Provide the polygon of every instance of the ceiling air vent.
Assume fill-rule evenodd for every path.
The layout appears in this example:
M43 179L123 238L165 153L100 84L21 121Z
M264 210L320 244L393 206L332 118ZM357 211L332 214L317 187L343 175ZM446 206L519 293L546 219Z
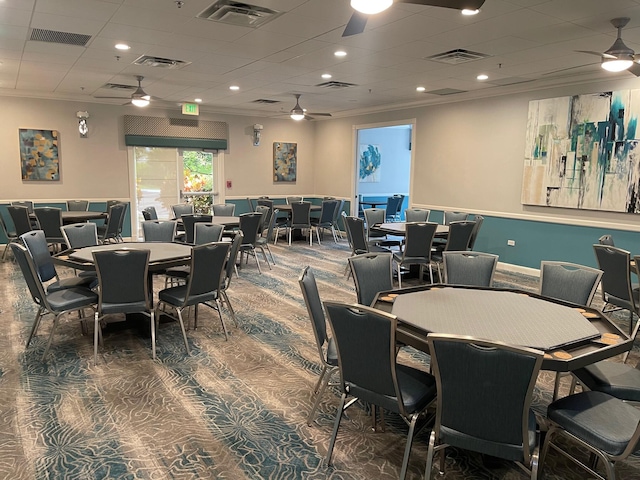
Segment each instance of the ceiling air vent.
M270 21L282 14L281 12L263 7L238 2L230 0L218 0L196 16L197 17L239 26L252 27L257 27Z
M134 90L138 87L135 86L123 84L107 83L100 88L104 88L116 90Z
M329 81L327 82L321 83L316 85L316 87L326 88L337 89L358 86L355 84L345 82L333 81Z
M51 30L35 28L31 32L30 40L35 41L54 43L78 46L86 46L92 35L88 35Z
M137 65L153 67L171 69L178 69L190 64L192 62L187 62L183 61L151 56L143 55L136 59L133 63Z
M463 49L457 49L438 54L427 57L425 59L453 65L469 62L490 57L491 55L470 51Z
M261 104L268 104L268 105L272 104L281 103L281 102L277 100L265 99L258 99L253 101L252 102L252 103Z
M425 92L425 93L430 94L443 96L457 94L461 93L465 93L467 91L457 89L449 88L445 88L441 89L435 90Z

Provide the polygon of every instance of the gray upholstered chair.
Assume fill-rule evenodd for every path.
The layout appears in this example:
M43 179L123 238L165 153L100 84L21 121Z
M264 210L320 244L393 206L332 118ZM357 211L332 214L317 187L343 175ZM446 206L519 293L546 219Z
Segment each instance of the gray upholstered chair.
M94 316L94 362L97 366L98 356L98 344L102 344L102 334L101 321L106 315L115 314L131 314L138 313L147 315L150 320L152 359L156 359L156 326L149 282L148 266L150 250L114 249L96 251L92 252L99 283L99 293L98 306Z
M392 254L390 253L369 253L353 256L348 258L349 265L354 279L358 303L364 305L371 306L378 292L385 291L393 289L392 268Z
M479 233L481 227L484 220L484 217L481 215L475 215L474 217L475 225L473 229L470 237L468 246L468 250L473 250Z
M228 332L221 313L221 304L219 296L219 290L224 278L224 267L230 247L230 242L215 242L192 247L190 274L186 284L161 290L158 294L158 302L156 306L157 311L164 305L174 308L184 336L185 346L189 354L189 349L182 314L183 310L191 306L195 306L194 321L194 328L197 328L198 320L198 306L202 304L217 312L226 339L228 339Z
M214 216L218 215L219 216L234 216L235 210L235 204L214 204L212 207L212 211Z
M303 270L298 280L300 285L305 303L311 323L316 341L320 362L322 366L322 370L313 391L316 396L314 403L307 418L307 423L309 426L313 422L315 413L319 405L321 399L326 389L330 385L338 385L338 383L331 383L331 378L338 368L338 361L335 343L327 334L327 329L325 316L318 290L314 274L308 265Z
M429 222L430 211L429 209L415 208L405 209L405 220L407 223L412 222Z
M307 230L309 237L309 245L312 245L313 237L312 237L310 213L311 202L300 202L292 203L291 206L292 212L291 217L286 226L288 237L289 245L291 245L292 233L293 229ZM276 239L277 239L280 226L276 230Z
M195 223L194 236L194 245L201 245L206 243L217 242L221 241L224 230L224 226L219 224L203 222Z
M233 320L236 327L238 326L236 315L227 293L230 287L234 270L238 276L236 263L239 250L242 243L243 237L242 232L237 232L234 236L230 244L229 252L227 258L224 268L224 276L222 281L218 290L218 295L222 304L227 308Z
M386 210L381 208L369 208L363 210L366 226L367 243L384 247L394 247L392 246L400 247L401 243L401 240L393 239L389 239L386 233L377 230L373 228L376 225L381 224L386 222L387 218Z
M16 205L11 205L7 207L7 211L8 211L15 228L16 235L20 236L21 235L30 231L34 229L34 225L31 220L29 210L26 206ZM37 220L35 220L35 229L39 228L37 225Z
M194 208L192 204L182 203L184 204L180 204L172 205L171 208L173 215L174 219L180 219L184 215L194 214Z
M120 230L124 217L127 205L123 203L117 203L110 206L108 212L107 224L98 226L98 234L100 242L104 244L112 242L117 242L121 241Z
M599 237L598 242L601 245L615 246L615 244L612 235L608 234L606 234Z
M266 232L259 236L256 240L256 247L261 249L262 253L266 258L265 248L269 253L270 258L271 256L271 261L275 266L275 260L272 252L269 246L269 244L272 240L274 236L274 231L279 211L276 207L271 213L271 216L267 223L267 228Z
M253 256L256 260L257 267L260 273L262 273L259 259L256 250L257 239L260 233L259 230L262 214L258 212L253 212L240 215L239 227L243 237L243 241L240 247L241 258L240 264L244 255L247 255L247 264L249 255ZM270 269L271 267L263 251L264 258Z
M29 214L33 214L34 212L34 202L30 201L12 201L10 206L21 206L27 208Z
M448 225L452 222L465 221L469 218L469 214L465 212L444 211L443 222L444 225Z
M151 206L147 207L142 210L142 214L145 221L154 220L158 220L158 217L157 212L154 206Z
M89 276L70 276L62 278L59 277L52 259L43 230L33 230L20 236L20 239L27 249L35 267L40 281L45 287L47 293L78 287L90 287L94 285L95 277Z
M68 247L75 249L93 246L97 246L98 244L97 225L92 222L85 222L83 223L79 223L64 225L60 228L65 242Z
M430 280L433 284L433 274L431 260L432 243L438 224L427 222L425 223L406 223L405 228L405 245L402 252L393 254L393 260L396 266L399 287L402 288L402 274L401 270L403 266L419 265L419 278L422 282L424 266L429 268Z
M43 231L48 244L53 248L54 252L59 251L61 245L64 241L61 230L63 224L62 219L62 209L55 207L38 207L33 210L38 221L39 228Z
M331 232L335 243L337 243L337 234L334 225L335 212L339 206L340 202L336 200L323 200L319 217L311 220L312 228L316 230L316 234L318 239L318 243L320 243L319 229L329 229Z
M67 211L88 211L89 205L89 201L87 200L67 200L66 203Z
M358 217L353 217L344 215L343 220L346 228L347 238L351 251L352 256L368 253L390 253L389 249L375 245L370 245L366 239L364 220ZM349 264L348 262L345 269L345 275L351 272Z
M260 222L259 231L261 235L268 224L269 220L270 221L272 209L266 205L257 205L255 211L262 214L261 220Z
M185 243L193 245L194 244L195 228L196 223L211 223L213 219L213 215L203 214L183 214L181 217L184 230L185 234L184 241Z
M449 224L449 232L445 243L443 244L434 242L434 251L432 254L432 259L436 264L438 268L439 278L443 280L441 265L442 267L442 251L466 251L468 247L473 230L475 227L475 222L471 221L454 221Z
M589 306L595 294L603 274L602 270L573 263L556 261L542 261L540 269L540 282L539 291L540 295L557 299L579 305Z
M28 288L33 300L37 306L37 312L25 346L28 347L39 326L43 316L49 314L54 316L53 323L42 358L43 362L48 354L59 319L67 313L78 311L83 322L84 310L88 308L93 309L99 296L89 288L77 287L46 293L43 285L39 278L36 267L31 256L25 247L17 243L11 243L10 247L25 279Z
M142 222L142 227L143 237L145 242L173 242L176 234L176 221L170 220L161 221L159 220L150 220Z
M547 416L550 426L546 435L541 457L541 466L546 459L550 447L572 461L597 478L615 480L615 463L623 460L640 449L640 410L617 398L599 391L587 391L559 399L551 403L547 409ZM577 444L592 453L592 461L587 465L574 456L573 444ZM605 470L605 477L595 471L598 459Z
M398 195L394 195L387 198L386 213L386 221L394 222L399 220L400 213L404 199L404 195Z
M498 255L476 252L461 251L457 252L453 251L446 251L442 253L444 277L444 283L454 285L477 286L491 287L498 260Z
M19 241L19 237L16 232L15 229L11 230L7 225L4 219L2 214L0 212L0 226L2 229L2 233L6 236L7 242L3 251L2 257L2 261L5 261L7 253L10 250L9 245Z
M301 202L305 199L304 198L300 196L287 196L286 199L287 204L289 204Z
M535 415L530 408L534 388L544 355L541 351L468 337L442 334L429 334L427 340L431 357L431 365L437 384L436 422L430 436L425 478L431 478L433 457L436 452L440 452L440 472L445 473L445 449L448 445L516 462L530 471L532 480L537 478L539 445Z
M377 406L398 414L409 427L399 479L405 479L413 438L418 420L426 415L427 408L436 400L435 378L429 373L396 363L396 317L368 307L331 302L324 302L325 307L337 349L342 393L327 454L326 464L331 465L333 451L338 431L344 411L358 400ZM373 407L374 428L377 413ZM348 397L354 398L347 402Z
M334 217L332 223L335 231L342 240L344 238L338 222L342 214L344 209L345 201L344 199L340 199L342 200L338 200L338 204L336 210L335 208Z

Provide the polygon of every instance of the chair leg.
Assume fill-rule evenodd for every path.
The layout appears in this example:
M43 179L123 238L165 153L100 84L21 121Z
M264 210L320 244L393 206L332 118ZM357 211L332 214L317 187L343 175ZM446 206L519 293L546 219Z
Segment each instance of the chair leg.
M98 348L99 338L101 330L99 319L99 315L97 311L96 311L94 315L94 365L98 366L97 365L98 357Z
M325 391L329 383L333 369L329 370L327 366L325 365L319 378L314 389L314 392L316 396L314 403L311 409L307 418L307 424L310 425L313 423L314 416L317 409ZM319 385L321 387L318 389Z
M45 361L47 355L51 346L55 330L57 326L58 320L60 315L55 315L52 327L46 347L42 357L42 361Z
M215 301L217 307L216 309L218 313L221 324L222 327L225 335L225 340L229 341L228 340L228 329L227 331L226 325L223 319L221 311L221 306L219 298L216 298Z
M253 247L251 251L252 251L253 255L256 260L257 266L260 274L262 274L260 263L255 247ZM250 252L247 252L247 256L248 254Z
M396 263L397 268L398 286L400 288L402 288L401 277L402 277L401 270L401 265L400 263Z
M552 396L552 401L554 401L558 398L558 394L560 385L560 379L561 375L560 372L556 372L556 374L554 384L554 388Z
M425 472L425 477L424 475L425 480L429 480L431 477L433 458L435 451L435 447L436 435L433 430L430 435L427 456Z
M156 335L155 314L154 310L150 310L150 327L151 333L152 355L152 359L156 361Z
M42 317L44 313L43 309L39 308L33 323L31 331L27 341L26 344L25 348L29 346L31 341L37 330L39 326Z
M232 318L236 327L238 327L238 324L234 309L233 308L230 301L228 296L224 290L220 290L219 293L222 298L224 304L229 311Z
M338 407L338 412L337 412L333 430L327 454L326 461L327 466L331 466L332 455L338 431L341 419L344 411L346 399L346 393L343 393L341 397L340 403Z
M404 480L406 476L406 473L411 450L416 423L419 416L418 414L412 415L408 434L405 449L401 470L400 476L400 480Z
M183 336L184 341L186 350L187 351L187 355L190 355L190 350L187 337L182 315L182 309L180 308L176 308L178 318Z

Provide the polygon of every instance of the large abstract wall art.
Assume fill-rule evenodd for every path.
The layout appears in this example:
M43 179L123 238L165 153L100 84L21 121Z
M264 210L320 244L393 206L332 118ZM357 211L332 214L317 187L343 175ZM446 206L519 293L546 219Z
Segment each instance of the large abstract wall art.
M57 130L43 130L19 129L20 159L22 180L29 181L60 181L59 137Z
M529 105L522 193L522 204L635 213L640 213L640 151L637 124L640 113L640 89L619 91L531 101Z
M275 142L273 144L273 168L274 182L296 182L297 176L297 143Z

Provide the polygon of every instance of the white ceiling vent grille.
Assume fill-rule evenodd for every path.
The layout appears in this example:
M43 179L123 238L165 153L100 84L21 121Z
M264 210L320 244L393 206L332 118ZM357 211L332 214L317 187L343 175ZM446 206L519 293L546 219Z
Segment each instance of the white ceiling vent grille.
M327 82L321 83L316 85L316 87L335 89L338 89L351 87L358 86L355 84L345 82L333 81L329 81Z
M74 33L50 30L44 29L34 28L31 32L30 40L35 41L54 43L78 46L85 46L91 38L91 35L87 35Z
M178 69L190 64L192 62L187 62L179 60L169 59L166 58L142 55L133 62L134 64L144 66L154 67L159 68L174 69Z
M278 17L282 12L262 7L234 1L230 0L218 0L199 14L196 17L240 26L253 27L257 27Z
M457 49L426 57L424 59L454 65L491 57L491 55L470 51L463 49Z

